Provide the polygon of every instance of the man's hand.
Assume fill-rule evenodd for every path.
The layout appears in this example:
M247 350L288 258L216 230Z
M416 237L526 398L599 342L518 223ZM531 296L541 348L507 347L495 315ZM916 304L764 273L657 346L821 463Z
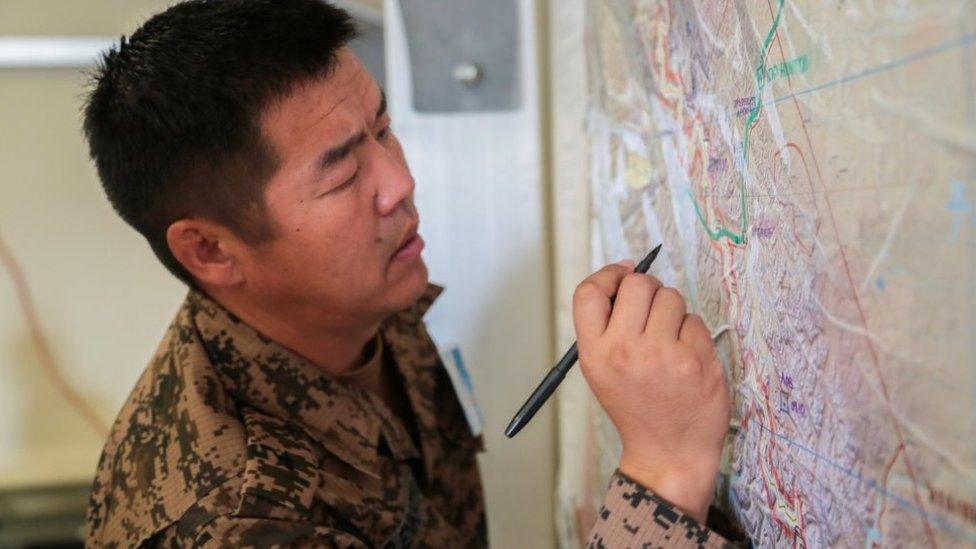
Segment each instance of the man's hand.
M618 430L624 445L619 470L703 523L713 496L714 485L730 414L728 386L707 327L699 316L686 313L685 302L677 290L664 286L654 277L633 272L633 262L622 262L605 267L585 280L577 287L574 297L574 322L578 340L579 360L586 380Z

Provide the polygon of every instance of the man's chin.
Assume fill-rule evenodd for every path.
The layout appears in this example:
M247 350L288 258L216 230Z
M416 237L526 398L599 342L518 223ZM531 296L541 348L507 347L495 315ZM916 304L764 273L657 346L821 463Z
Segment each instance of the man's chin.
M399 274L398 280L394 281L396 300L396 309L399 310L405 309L417 302L426 291L429 281L428 271L423 259L417 259L415 265Z
M415 273L416 281L414 289L417 292L413 300L414 302L421 297L425 292L429 283L429 273L426 265L422 258L417 261L418 265Z

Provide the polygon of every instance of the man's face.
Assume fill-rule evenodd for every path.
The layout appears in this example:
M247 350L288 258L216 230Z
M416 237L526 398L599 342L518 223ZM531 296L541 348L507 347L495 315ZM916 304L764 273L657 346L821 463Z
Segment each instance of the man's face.
M413 303L427 287L427 270L420 253L424 243L416 234L419 218L413 203L414 182L397 139L389 129L390 120L380 88L356 56L346 47L339 52L334 73L294 89L288 97L268 107L261 118L262 131L279 156L279 169L267 184L264 197L276 233L273 240L254 249L242 261L250 293L265 305L298 314L344 322L382 318Z

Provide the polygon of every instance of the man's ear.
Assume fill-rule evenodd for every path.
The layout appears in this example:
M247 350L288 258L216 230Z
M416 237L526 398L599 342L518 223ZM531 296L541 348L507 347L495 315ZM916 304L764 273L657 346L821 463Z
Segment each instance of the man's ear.
M240 239L225 227L205 219L193 218L177 220L168 227L166 237L169 248L176 259L192 276L205 285L218 286L231 286L239 284L245 280L241 267L240 259L237 255L241 248L237 245Z

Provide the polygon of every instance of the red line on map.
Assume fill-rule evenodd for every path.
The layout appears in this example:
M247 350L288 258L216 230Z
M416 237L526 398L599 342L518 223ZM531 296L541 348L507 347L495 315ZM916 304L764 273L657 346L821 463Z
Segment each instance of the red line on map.
M792 95L792 100L801 124L820 184L824 191L824 199L851 292L851 296L859 315L862 327L868 333L867 320L854 282L835 218L829 196L809 133L793 89L791 76L787 75L787 85ZM872 363L880 384L883 396L888 406L890 406L890 399L885 380L880 368L880 362L872 340L868 337L864 338L872 359ZM911 481L913 498L921 511L925 509L918 491L918 482L915 475L913 466L906 450L902 452L902 457ZM932 546L938 547L929 520L923 514L921 518L927 536ZM891 422L900 446L905 447L904 437L897 419L889 413ZM778 43L782 59L787 59L781 43ZM770 11L771 16L775 17L772 6L767 0L767 5ZM778 29L775 36L778 42L779 36Z
M796 143L789 141L785 146L776 151L773 158L774 163L787 149L794 150L802 163L803 167L811 193L813 204L819 219L820 213L816 198L816 193L813 187L812 176L805 156L800 148ZM796 225L796 206L789 205L794 209L794 213L791 219L792 233L795 241L808 257L813 255L814 250L812 244L808 247L799 237ZM779 185L778 171L774 171L774 187ZM779 193L774 191L771 195L778 195Z
M887 463L884 471L882 483L883 487L887 486L888 479L892 469L897 460L898 456L904 451L904 445L899 445ZM878 516L876 527L880 533L882 526L883 518L887 508L887 498L882 498L882 506Z

